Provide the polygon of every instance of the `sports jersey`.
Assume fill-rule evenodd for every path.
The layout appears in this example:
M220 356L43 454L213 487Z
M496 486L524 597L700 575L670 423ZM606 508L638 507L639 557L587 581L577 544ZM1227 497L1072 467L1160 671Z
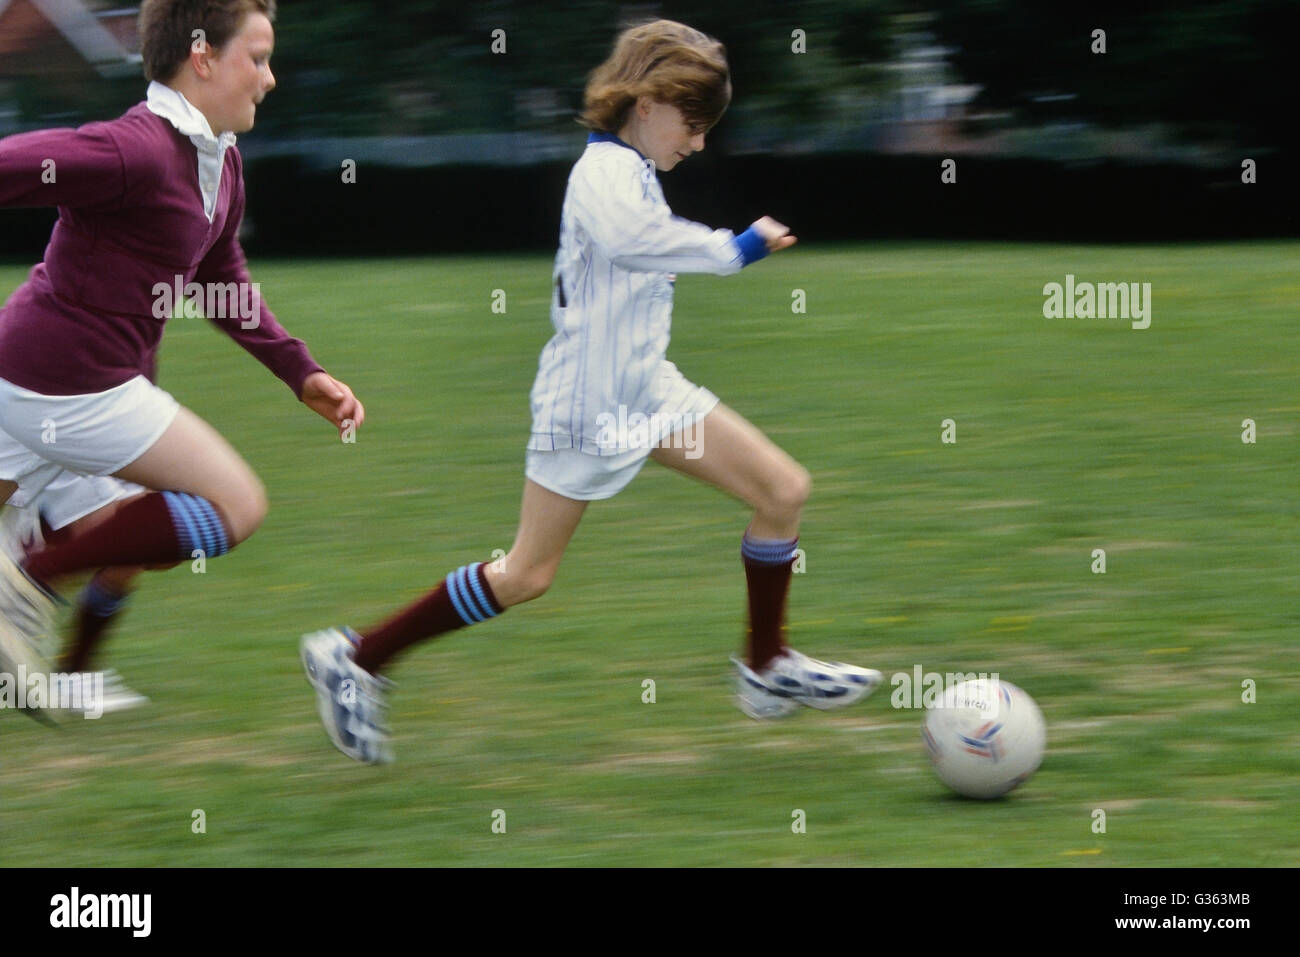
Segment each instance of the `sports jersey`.
M666 356L670 335L674 273L695 272L729 275L767 254L765 242L752 227L738 236L674 216L665 200L653 162L612 134L594 132L569 177L562 213L560 244L554 266L551 317L555 333L542 351L531 397L533 423L528 448L539 451L574 449L596 455L611 455L626 451L601 440L602 424L612 416L622 421L639 416L672 416L671 406L684 380Z
M184 116L175 109L167 120L149 108L167 94L151 87L149 103L138 103L117 120L16 135L0 140L0 206L58 206L59 216L43 259L0 311L0 379L44 395L78 395L107 391L141 374L155 380L156 354L170 310L158 309L160 288L184 290L193 283L220 289L248 290L251 282L237 234L246 207L241 158L230 134L211 139L218 152L204 154L204 137L183 134ZM306 376L321 370L302 341L288 335L258 295L256 317L212 318L213 323L299 394ZM166 89L184 107L201 117L177 92Z

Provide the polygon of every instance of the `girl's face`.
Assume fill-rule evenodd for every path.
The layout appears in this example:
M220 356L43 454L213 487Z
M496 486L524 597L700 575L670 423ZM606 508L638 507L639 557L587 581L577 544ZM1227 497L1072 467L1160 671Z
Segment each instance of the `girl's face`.
M654 162L658 170L669 171L692 153L704 150L705 131L692 131L679 109L675 106L642 95L629 114L629 119L617 135Z
M270 21L262 13L250 13L245 19L243 27L210 61L213 82L207 87L210 93L205 111L215 135L226 131L242 133L253 128L257 106L275 86L275 79L268 64L274 47L274 32Z

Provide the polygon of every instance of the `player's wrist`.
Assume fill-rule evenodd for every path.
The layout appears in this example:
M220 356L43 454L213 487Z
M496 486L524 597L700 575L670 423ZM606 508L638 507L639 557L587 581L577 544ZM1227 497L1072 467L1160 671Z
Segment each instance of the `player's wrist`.
M767 256L770 251L766 240L753 224L747 229L734 238L741 254L743 265L748 265Z

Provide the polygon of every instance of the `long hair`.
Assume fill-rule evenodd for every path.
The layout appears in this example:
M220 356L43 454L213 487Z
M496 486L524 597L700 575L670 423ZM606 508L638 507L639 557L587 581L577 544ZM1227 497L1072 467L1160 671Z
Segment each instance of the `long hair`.
M729 104L732 92L725 48L718 40L683 24L668 20L654 20L628 28L619 35L609 58L590 74L584 96L584 109L578 121L587 128L604 132L617 132L626 122L629 111L639 96L646 95L679 108L692 131L707 131L719 120Z

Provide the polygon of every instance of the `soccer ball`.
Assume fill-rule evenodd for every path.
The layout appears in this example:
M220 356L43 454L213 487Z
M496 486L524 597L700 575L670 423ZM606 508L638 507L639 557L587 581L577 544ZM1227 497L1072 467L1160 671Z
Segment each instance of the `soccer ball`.
M1013 684L996 678L981 678L950 686L939 701L927 711L921 732L935 773L949 787L967 797L983 799L995 798L1005 794L1027 781L1039 767L1045 750L1046 728L1040 709L1029 695Z

